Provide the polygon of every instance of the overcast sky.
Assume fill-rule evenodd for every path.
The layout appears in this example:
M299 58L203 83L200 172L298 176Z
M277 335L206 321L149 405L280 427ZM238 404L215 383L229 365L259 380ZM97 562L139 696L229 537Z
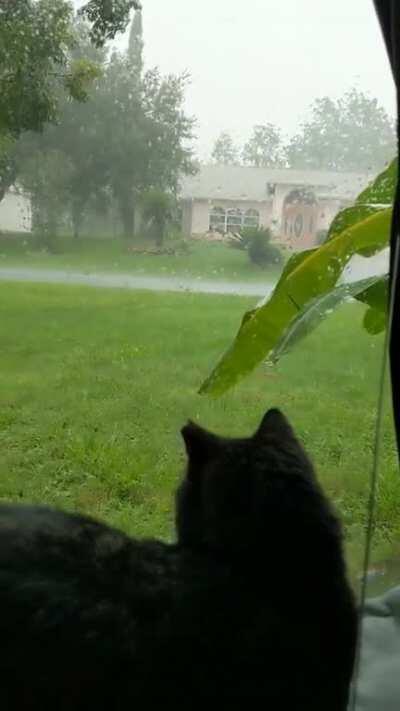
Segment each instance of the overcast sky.
M268 122L276 123L286 134L294 131L314 98L326 94L336 98L353 84L377 97L389 112L394 115L394 89L380 31L371 0L234 0L142 0L146 66L159 65L163 73L189 71L192 78L187 97L187 110L198 118L198 150L203 159L209 154L213 141L221 130L228 130L239 142L246 138L254 124ZM124 37L117 44L123 45Z

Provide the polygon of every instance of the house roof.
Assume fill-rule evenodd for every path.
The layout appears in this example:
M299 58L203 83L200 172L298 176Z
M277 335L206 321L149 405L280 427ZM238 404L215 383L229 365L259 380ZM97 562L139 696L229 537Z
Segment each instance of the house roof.
M223 199L255 201L264 201L267 197L267 183L313 188L317 194L342 199L352 199L365 187L370 178L366 174L328 172L324 171L280 169L217 165L202 165L197 175L183 177L181 185L181 198L186 199Z

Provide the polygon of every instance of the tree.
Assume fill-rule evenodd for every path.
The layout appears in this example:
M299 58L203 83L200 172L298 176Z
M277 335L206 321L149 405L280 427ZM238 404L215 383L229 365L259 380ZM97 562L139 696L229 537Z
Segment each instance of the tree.
M264 125L256 125L253 130L253 134L245 145L243 149L242 157L245 164L257 167L279 167L282 163L282 141L280 131L271 122Z
M172 200L169 194L160 190L153 189L144 194L141 199L142 211L142 215L144 219L151 227L158 247L162 247L164 241L165 233L168 221L172 218Z
M80 9L79 14L89 21L91 28L91 40L98 46L103 46L106 40L114 39L117 33L125 31L129 22L130 11L133 9L137 11L141 9L141 3L136 0L90 0Z
M107 64L105 51L90 44L87 26L78 23L75 27L75 45L70 51L73 61L80 62L88 58L102 70L88 89L88 101L81 103L69 101L65 96L60 99L58 125L49 125L39 134L29 133L20 143L20 162L32 166L31 159L43 157L43 169L39 172L31 169L22 172L21 178L34 196L36 214L48 214L48 204L42 188L48 166L49 192L59 191L62 196L64 209L59 212L61 219L66 209L74 227L74 235L78 237L87 206L113 200L118 206L126 238L132 238L134 231L135 206L143 192L153 189L176 194L180 174L193 171L192 152L189 142L192 136L193 120L184 114L183 105L187 76L162 76L156 68L142 75L142 38L137 13L133 20L129 47L125 55L113 52ZM59 155L60 175L53 182L54 162L47 158L55 152ZM62 172L61 154L67 168ZM48 225L51 220L44 218Z
M180 174L193 171L192 150L190 146L194 121L184 113L183 106L188 76L184 74L179 76L169 75L163 78L158 69L151 69L141 76L142 57L138 49L142 42L135 16L133 23L136 29L131 31L131 43L125 56L114 52L98 86L92 107L92 113L97 124L97 135L108 169L108 181L113 196L118 206L123 224L125 237L130 239L134 232L135 207L144 191L151 189L177 191Z
M48 150L43 152L33 151L31 157L25 160L21 181L31 195L33 231L36 236L38 245L47 249L51 252L56 252L58 231L61 224L68 216L68 181L72 168L67 158L62 152L55 150Z
M142 14L140 10L136 10L131 26L127 56L128 60L136 71L139 78L142 76L143 68L143 49L144 45L143 38L143 31Z
M395 125L393 121L375 99L354 88L335 101L328 97L316 99L310 108L311 118L301 125L301 129L290 141L285 150L288 165L293 168L364 172L376 171L382 168L396 151Z
M222 132L216 140L214 146L211 156L212 160L217 164L226 165L232 165L237 164L238 160L239 152L232 138L228 132Z
M17 174L17 164L15 156L15 143L10 136L2 136L0 133L0 203L9 188L15 181Z
M86 59L74 60L70 52L75 41L72 24L73 12L72 4L66 0L1 0L0 45L0 200L17 176L13 143L26 131L42 131L45 125L57 120L59 113L59 105L63 95L82 101L86 100L88 87L97 75L97 67ZM138 7L136 0L91 0L80 11L91 23L90 35L99 45L125 27L129 19L129 12L134 7Z
M96 89L96 83L92 83L85 101L81 102L72 101L64 94L60 96L58 111L59 118L56 124L47 124L40 133L30 132L24 134L16 144L16 154L20 175L20 181L31 194L34 205L35 225L52 224L53 231L57 231L57 214L60 222L67 215L72 221L75 237L79 236L80 229L87 204L105 189L108 175L96 134L97 128L91 102ZM81 22L74 22L74 45L70 52L72 61L77 63L89 60L100 68L104 63L106 56L104 50L97 49L90 43L88 26ZM62 196L62 209L56 208L52 219L48 220L46 216L49 210L49 204L44 187L47 181L48 194L57 206L56 192ZM59 175L54 179L56 163L59 169ZM40 170L36 167L42 162Z

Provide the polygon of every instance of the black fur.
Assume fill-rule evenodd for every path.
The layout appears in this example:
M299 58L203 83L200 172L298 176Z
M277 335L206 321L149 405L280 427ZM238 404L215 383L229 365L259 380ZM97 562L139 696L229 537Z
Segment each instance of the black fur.
M189 422L182 432L189 457L187 473L177 493L177 545L167 545L156 541L140 542L93 520L38 507L0 505L0 700L3 711L107 710L148 709L171 702L175 709L198 707L205 699L241 707L258 702L268 711L345 711L355 652L357 621L354 600L346 579L339 523L317 483L311 464L284 417L277 411L269 411L252 439L222 439Z

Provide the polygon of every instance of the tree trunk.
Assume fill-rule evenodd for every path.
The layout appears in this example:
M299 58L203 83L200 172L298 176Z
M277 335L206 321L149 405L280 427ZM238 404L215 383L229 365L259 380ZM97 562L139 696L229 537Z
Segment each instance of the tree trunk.
M79 240L80 236L80 232L82 224L83 218L83 210L81 206L74 206L72 210L73 236L75 240Z
M165 226L164 223L156 222L155 225L155 238L156 246L160 249L163 247L165 230Z
M135 212L134 207L131 201L125 200L120 202L120 212L123 228L123 235L126 240L132 240L134 236L134 230Z

